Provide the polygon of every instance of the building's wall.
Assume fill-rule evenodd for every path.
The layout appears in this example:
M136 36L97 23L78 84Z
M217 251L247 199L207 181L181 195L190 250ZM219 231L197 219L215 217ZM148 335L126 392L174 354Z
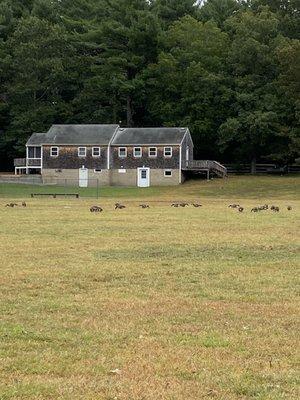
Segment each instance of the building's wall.
M165 186L178 185L181 172L177 169L172 169L172 177L164 177L164 169L150 169L150 186ZM137 169L125 169L126 172L120 173L118 169L112 169L111 172L111 185L118 186L137 186Z
M43 184L55 184L61 186L78 186L79 182L79 169L61 169L59 173L57 169L43 169L42 174ZM94 169L88 169L88 186L92 187L96 187L97 185L102 186L110 186L110 170L104 169L100 172L94 172Z
M126 169L125 172L121 172L117 169L105 170L97 174L92 170L88 171L88 187L105 186L137 186L137 169ZM79 182L79 169L61 169L61 173L54 169L43 169L42 174L43 184L53 184L61 186L78 186ZM164 177L164 169L150 169L150 186L163 186L178 185L180 177L183 174L177 169L172 169L172 177Z
M189 149L189 161L192 161L193 159L193 144L192 139L189 133L184 137L182 144L181 151L182 155L181 157L182 163L181 161L182 168L183 170L186 166L186 152L187 146Z
M157 146L153 145L149 146L140 146L111 146L111 168L117 169L121 168L130 169L135 169L141 167L148 167L152 169L179 169L179 157L180 147L178 146L164 145L166 146ZM135 158L133 155L133 151L134 147L142 147L142 158ZM148 156L148 151L149 147L157 147L157 158L152 158ZM119 158L118 151L119 147L127 147L127 157L123 158ZM172 157L168 158L164 156L164 147L172 147Z
M150 167L150 186L159 186L176 185L185 180L179 168L180 164L180 146L143 146L142 151L143 155L140 159L133 156L133 146L119 146L122 147L127 147L127 158L119 158L118 151L118 146L112 146L110 156L110 170L107 170L107 147L101 146L101 158L96 158L92 157L92 146L87 146L87 157L78 157L78 146L59 146L59 157L50 157L50 146L43 146L43 164L42 175L44 184L57 184L62 185L77 186L79 182L79 169L83 166L88 169L89 179L89 186L107 186L111 185L120 186L137 186L137 168L146 167ZM157 147L157 158L152 158L148 156L148 147ZM172 147L172 158L164 157L164 147ZM164 177L164 169L172 170L172 177ZM119 172L119 168L127 171L125 173ZM94 169L101 169L101 172L94 172Z
M43 146L43 169L73 169L77 170L83 166L89 169L107 169L107 146L66 146ZM101 147L101 157L92 157L92 147ZM58 157L50 157L50 147L59 147L59 153ZM86 147L87 149L86 157L78 157L78 147Z

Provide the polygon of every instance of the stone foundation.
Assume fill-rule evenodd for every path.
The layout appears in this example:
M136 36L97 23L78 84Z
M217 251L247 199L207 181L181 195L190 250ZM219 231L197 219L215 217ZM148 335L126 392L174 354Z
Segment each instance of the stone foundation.
M132 169L122 170L126 172L121 172L117 169L113 169L109 170L105 169L100 172L94 172L94 170L88 170L88 185L89 187L104 186L130 186L132 187L137 186L137 169ZM60 170L50 169L42 169L42 178L44 184L64 186L78 186L79 182L79 169L64 169ZM167 186L178 185L180 182L180 175L181 177L181 182L185 181L183 175L178 169L172 169L172 176L164 177L164 169L150 169L150 186Z

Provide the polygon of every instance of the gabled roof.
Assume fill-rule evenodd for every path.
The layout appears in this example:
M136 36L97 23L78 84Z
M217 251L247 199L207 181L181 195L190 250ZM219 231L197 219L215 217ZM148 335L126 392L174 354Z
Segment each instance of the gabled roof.
M111 145L180 145L186 133L189 132L187 128L175 127L163 128L159 127L155 128L121 128L117 125L91 125L52 125L48 132L44 133L34 133L27 142L28 146L52 145L108 145L111 141Z
M159 127L155 128L119 128L111 144L114 145L147 145L154 144L152 145L169 144L180 144L188 130L188 128L174 127L168 128L164 128Z
M46 138L47 133L33 133L29 139L28 140L26 144L26 145L33 146L40 146L45 140L45 136Z
M33 134L28 141L26 145L40 145L44 144L59 145L91 145L95 144L104 145L108 145L119 125L102 125L90 124L88 125L52 125L48 132L43 134Z

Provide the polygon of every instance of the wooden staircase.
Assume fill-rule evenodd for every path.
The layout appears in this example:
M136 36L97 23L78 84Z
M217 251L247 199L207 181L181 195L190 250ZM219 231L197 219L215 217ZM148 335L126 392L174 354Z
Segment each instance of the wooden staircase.
M211 172L219 177L225 178L227 175L227 168L218 162L213 160L194 160L187 162L187 164L185 170L188 171L197 173L201 173L203 172L207 173L208 179Z

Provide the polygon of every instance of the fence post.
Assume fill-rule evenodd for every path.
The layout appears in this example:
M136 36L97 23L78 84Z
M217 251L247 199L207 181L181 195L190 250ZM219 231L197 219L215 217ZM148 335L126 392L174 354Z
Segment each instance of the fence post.
M65 179L64 182L64 188L65 196L65 198L67 193L66 192L67 183L67 179Z
M99 197L99 180L97 177L97 200Z

